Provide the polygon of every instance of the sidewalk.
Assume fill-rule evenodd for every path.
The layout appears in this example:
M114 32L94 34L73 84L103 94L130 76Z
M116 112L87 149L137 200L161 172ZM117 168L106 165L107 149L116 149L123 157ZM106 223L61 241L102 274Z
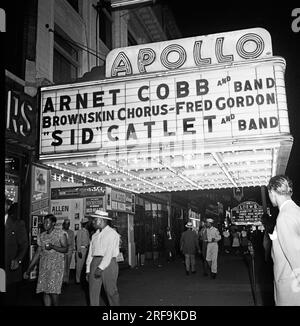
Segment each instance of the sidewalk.
M118 287L122 306L220 306L253 306L254 304L248 270L246 264L241 256L228 255L221 254L219 257L218 272L217 279L213 280L202 275L202 266L198 256L196 263L197 272L188 276L185 273L185 269L181 258L179 257L173 263L162 262L162 266L155 265L151 262L137 268L131 268L120 270L118 281ZM86 296L82 286L71 283L71 284L64 288L60 297L60 306L87 306ZM35 294L35 282L25 285L23 292L21 302L26 306L42 306L41 296Z

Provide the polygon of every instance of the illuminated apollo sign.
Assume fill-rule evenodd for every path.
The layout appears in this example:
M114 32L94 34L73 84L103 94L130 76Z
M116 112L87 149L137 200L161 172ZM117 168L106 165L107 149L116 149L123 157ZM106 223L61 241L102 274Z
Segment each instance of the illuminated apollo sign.
M72 85L45 87L41 89L40 154L44 155L75 152L126 150L133 146L143 146L184 141L196 141L201 142L267 135L276 135L289 133L289 129L284 82L285 61L279 57L271 60L258 60L252 65L239 65L229 68L202 71L195 69L189 72L168 72L163 75L150 74L133 78L126 77Z
M258 59L272 56L272 47L270 34L264 28L253 28L237 31L207 35L154 43L114 49L108 55L106 61L106 78L110 77L127 76L139 74L198 67L198 68L207 67L214 65Z

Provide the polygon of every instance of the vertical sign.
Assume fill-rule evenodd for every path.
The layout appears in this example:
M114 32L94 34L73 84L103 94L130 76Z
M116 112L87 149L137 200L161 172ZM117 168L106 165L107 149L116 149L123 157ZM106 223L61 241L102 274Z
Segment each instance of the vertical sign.
M4 9L0 8L0 32L6 32L6 13Z
M106 210L110 210L112 209L111 202L111 190L113 190L109 187L106 187Z
M48 213L49 208L50 192L50 169L39 165L33 164L32 166L31 199L31 214L44 214Z
M30 256L30 261L34 255L37 248L37 237L42 230L43 216L49 213L50 205L50 181L51 173L50 169L44 166L36 164L32 164L31 171L31 203L30 236L30 248L29 252ZM37 267L30 273L30 279L35 279L37 276Z

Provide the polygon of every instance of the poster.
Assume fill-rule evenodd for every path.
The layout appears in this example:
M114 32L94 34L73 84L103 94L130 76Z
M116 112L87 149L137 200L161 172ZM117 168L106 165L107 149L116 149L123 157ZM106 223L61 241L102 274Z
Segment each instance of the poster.
M34 191L38 192L47 193L47 178L47 170L36 167L35 172L35 176Z
M75 226L75 224L79 224L81 219L84 215L83 210L83 198L75 198L71 199L65 199L51 200L51 208L50 210L52 214L56 216L57 220L57 222L56 226L61 229L64 218L65 219L70 219L70 227L74 232Z
M31 197L31 214L41 214L45 215L49 213L50 199L50 169L45 167L41 165L33 164L31 172L32 176Z
M51 206L50 210L52 214L56 216L57 219L56 228L62 229L62 225L65 218L70 220L70 230L74 231L75 238L79 228L80 222L84 215L84 210L83 212L84 204L83 206L84 200L83 198L75 198L71 199L63 199L51 200ZM73 252L70 268L73 269L75 268L75 255Z

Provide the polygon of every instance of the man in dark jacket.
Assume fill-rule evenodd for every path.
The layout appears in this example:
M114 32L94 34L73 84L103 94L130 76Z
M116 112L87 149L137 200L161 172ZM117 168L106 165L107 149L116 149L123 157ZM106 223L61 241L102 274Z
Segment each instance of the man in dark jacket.
M18 291L19 285L22 279L22 261L27 251L28 247L28 240L27 233L25 227L24 221L18 219L17 214L17 203L15 203L10 206L10 202L6 197L5 204L5 261L6 283L6 292L5 305L17 305L17 301Z
M188 229L182 233L180 241L180 249L185 256L186 275L190 275L190 269L192 273L196 273L195 266L195 255L198 251L200 254L200 249L198 241L198 237L196 233L192 228L193 226L192 222L189 222L184 226Z

